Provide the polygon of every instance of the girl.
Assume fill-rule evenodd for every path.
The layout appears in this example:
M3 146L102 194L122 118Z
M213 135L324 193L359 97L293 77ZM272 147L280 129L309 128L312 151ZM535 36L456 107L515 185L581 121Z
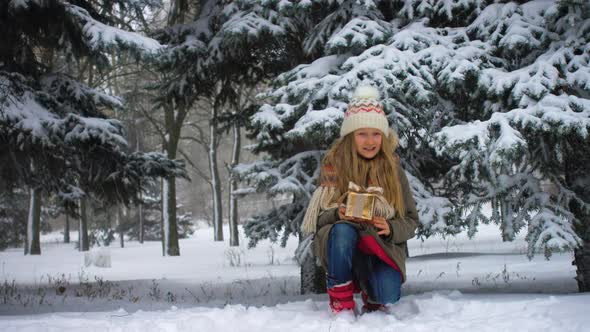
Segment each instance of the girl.
M327 290L333 312L354 311L355 305L352 293L360 290L364 305L362 311L367 312L386 309L385 305L399 301L401 285L405 280L406 241L414 236L418 221L417 211L405 173L399 163L399 158L394 152L398 143L397 134L390 128L376 89L365 85L357 89L346 111L339 138L328 151L323 161L320 176L320 185L314 193L307 209L302 228L305 233L315 233L313 245L314 252L327 272ZM345 207L337 202L342 194L348 191L350 181L364 187L382 187L385 200L384 212L376 215L368 222L345 216Z

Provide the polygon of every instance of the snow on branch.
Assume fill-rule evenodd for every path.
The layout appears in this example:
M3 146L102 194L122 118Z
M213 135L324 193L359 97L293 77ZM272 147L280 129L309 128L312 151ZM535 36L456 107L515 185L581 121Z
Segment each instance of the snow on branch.
M344 114L341 109L331 107L320 111L311 110L306 113L298 120L293 129L292 129L286 133L286 137L302 137L306 135L321 133L325 133L323 141L330 139L339 127L344 116Z
M499 69L491 68L482 70L478 82L478 86L487 93L498 98L508 95L512 98L504 102L510 105L517 105L522 108L534 103L553 91L563 83L556 66L539 58L534 64L509 72Z
M493 4L486 7L483 11L471 25L467 27L467 32L475 38L483 40L487 40L505 50L512 53L519 53L521 56L532 50L538 50L550 38L550 34L543 26L544 22L543 17L544 12L553 4L552 1L537 1L526 4L520 5L513 2L505 4Z
M239 11L233 15L228 21L224 23L220 31L225 34L229 34L244 35L250 37L257 37L262 33L266 32L272 35L281 35L286 33L288 26L284 25L289 21L282 21L280 15L276 12L272 10L263 10L257 6L260 10L246 11L248 12Z
M485 4L486 0L403 0L404 5L399 13L409 19L413 20L418 18L425 17L432 19L443 19L452 22L458 18L456 17L465 17L469 18L478 15Z
M186 179L187 181L189 178L186 171L185 162L181 160L169 160L164 154L157 152L153 152L141 153L137 152L129 155L129 162L126 164L126 168L133 170L137 170L142 177L149 177L153 178L160 177L167 178L165 177L173 176Z
M348 50L363 50L367 48L381 43L387 40L393 34L393 29L390 23L380 20L374 20L364 17L351 19L342 29L332 35L326 43L326 52L329 54L336 54L343 53Z
M260 192L264 191L273 196L288 193L307 197L315 188L314 182L319 176L321 158L323 151L306 151L295 155L279 163L265 162L257 162L249 164L240 164L234 168L234 172L240 176L241 180L248 182Z
M415 177L408 172L406 172L419 213L419 219L422 226L429 234L436 233L457 233L459 230L444 218L451 213L453 205L447 198L435 196Z
M527 235L527 240L529 244L527 256L532 257L537 252L543 251L545 255L548 259L554 251L572 250L576 248L582 243L581 240L573 228L572 217L570 213L564 213L563 209L559 212L547 207L545 207L536 212L529 225L529 231Z
M57 73L51 73L41 78L40 82L42 89L52 96L67 103L70 112L80 112L83 110L85 114L91 111L96 112L96 107L105 106L111 108L122 108L123 106L121 99L107 94L92 88L68 76Z
M149 55L156 54L163 47L155 40L137 33L125 31L102 23L96 20L84 9L68 3L64 3L65 10L69 14L73 24L77 26L85 38L86 45L93 51L104 51L113 48L119 48L130 49L134 51L138 51L142 54Z
M68 144L73 144L93 143L98 142L103 145L120 146L120 147L127 146L127 142L123 136L123 126L120 121L113 119L108 119L84 117L74 114L69 114L56 125L64 135L64 142Z
M10 129L7 133L16 138L16 144L21 147L29 142L38 143L42 145L49 145L65 143L70 144L78 144L99 142L103 144L109 144L115 148L128 145L123 136L122 124L116 120L81 116L75 113L63 114L64 109L72 111L70 106L66 107L58 101L59 94L55 95L51 93L54 87L51 80L44 82L48 84L48 91L34 90L34 83L28 80L19 74L0 72L0 106L0 125ZM97 98L116 103L117 99L110 99L106 96L88 89L82 85L76 84L73 90L65 91L66 95L79 92L78 98Z
M507 113L506 117L523 128L530 130L558 133L564 134L570 132L574 132L584 138L588 138L588 132L590 129L590 100L571 95L555 95L549 94L542 99L537 103L524 109L515 109Z
M372 38L376 36L381 36L385 37L385 31L389 30L388 23L380 20L383 18L380 12L376 9L373 0L366 0L364 1L342 1L340 5L332 12L325 17L317 24L312 29L303 42L303 49L307 54L311 54L317 51L326 50L331 47L333 52L337 49L341 50L344 45L342 38L347 39L354 36L359 41L365 38L360 36L359 33ZM362 16L373 21L381 21L379 24L363 24L359 21L351 24L353 18ZM355 46L359 46L359 43L350 43Z
M59 120L57 116L48 110L34 90L28 85L33 83L20 74L0 71L0 127L7 131L7 135L16 135L17 139L16 145L22 146L29 136L33 141L49 145L51 144L50 139L51 134L48 127Z

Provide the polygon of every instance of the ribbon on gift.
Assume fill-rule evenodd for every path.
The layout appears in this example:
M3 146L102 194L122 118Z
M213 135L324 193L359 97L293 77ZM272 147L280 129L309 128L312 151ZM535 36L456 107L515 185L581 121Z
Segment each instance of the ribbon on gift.
M383 188L381 187L372 186L367 188L363 188L363 187L358 185L352 181L349 181L348 190L353 192L362 193L368 193L372 194L381 195L383 194Z

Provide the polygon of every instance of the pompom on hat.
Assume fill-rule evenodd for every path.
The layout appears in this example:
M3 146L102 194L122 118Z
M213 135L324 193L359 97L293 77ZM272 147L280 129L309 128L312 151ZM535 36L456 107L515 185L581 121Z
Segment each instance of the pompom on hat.
M389 135L389 124L383 109L378 90L374 87L366 85L360 85L356 89L345 113L344 119L340 131L340 137L343 137L352 132L358 129L365 128L372 128L379 129L387 138Z

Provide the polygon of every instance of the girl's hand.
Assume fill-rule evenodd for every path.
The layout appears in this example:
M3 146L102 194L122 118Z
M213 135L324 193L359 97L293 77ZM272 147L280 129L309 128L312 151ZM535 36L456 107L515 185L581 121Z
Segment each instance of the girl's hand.
M389 224L384 217L374 216L371 221L363 220L358 218L350 217L345 216L346 210L346 205L341 205L338 210L338 215L341 220L345 220L357 222L362 223L366 223L374 225L378 230L378 235L382 235L389 236L391 231Z
M391 232L391 230L389 224L384 217L374 216L372 222L372 223L375 227L379 229L378 234L381 235L389 236Z
M341 220L345 220L354 221L354 218L345 216L346 210L346 206L343 204L342 203L338 209L338 215L340 219Z

